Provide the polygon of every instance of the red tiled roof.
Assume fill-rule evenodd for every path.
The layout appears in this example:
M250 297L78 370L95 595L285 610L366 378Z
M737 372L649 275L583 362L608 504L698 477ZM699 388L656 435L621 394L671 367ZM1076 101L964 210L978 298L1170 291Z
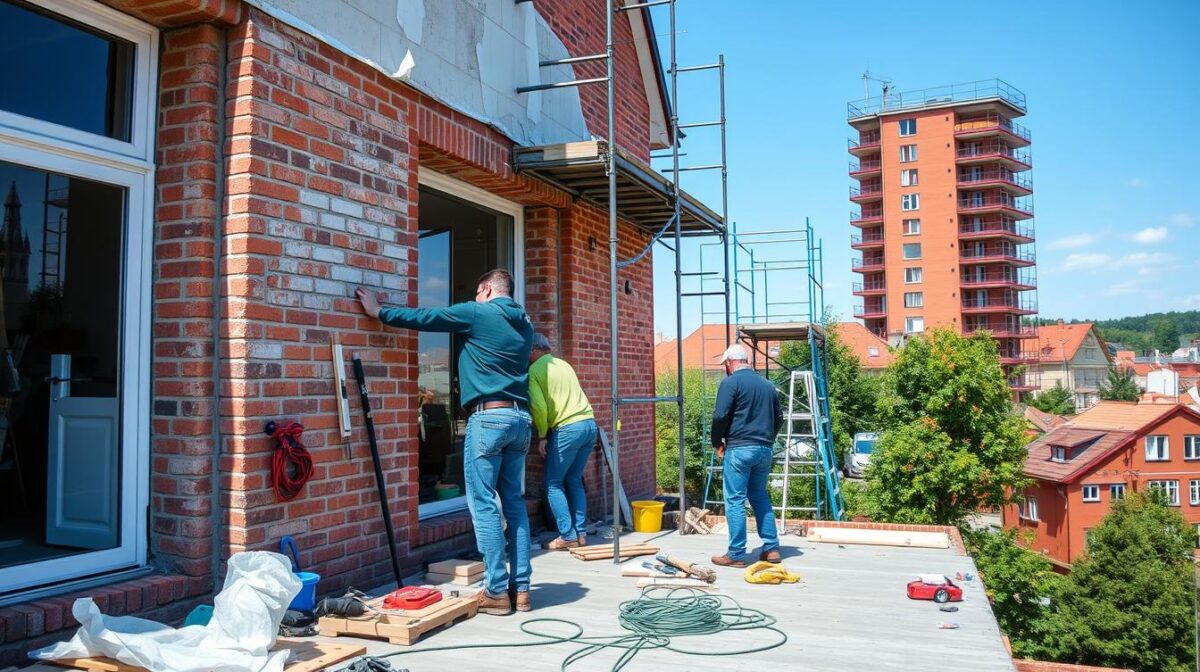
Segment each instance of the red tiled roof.
M1024 474L1049 482L1068 483L1089 472L1098 461L1135 439L1150 426L1176 412L1188 413L1200 421L1200 413L1179 404L1140 404L1129 402L1103 401L1074 417L1061 426L1037 438L1026 446L1027 456L1024 465ZM1066 463L1051 461L1051 446L1063 446L1069 449Z
M725 348L726 333L724 324L704 324L683 339L683 365L685 370L702 368L710 370L721 370L722 366L718 361ZM676 341L672 339L658 343L655 347L655 372L674 371L677 363ZM766 344L759 342L759 353L765 352ZM748 348L750 343L744 343Z
M1060 363L1065 359L1069 361L1074 358L1089 332L1094 332L1096 338L1105 357L1110 359L1104 342L1092 323L1082 323L1078 324L1057 324L1038 326L1039 349L1040 361L1044 363Z
M1042 432L1048 432L1063 425L1067 420L1061 416L1044 412L1031 406L1025 406L1023 413L1024 417L1033 424L1036 428Z
M835 325L838 338L856 355L864 369L884 369L892 363L894 356L886 341L867 330L865 326L857 322L842 322Z

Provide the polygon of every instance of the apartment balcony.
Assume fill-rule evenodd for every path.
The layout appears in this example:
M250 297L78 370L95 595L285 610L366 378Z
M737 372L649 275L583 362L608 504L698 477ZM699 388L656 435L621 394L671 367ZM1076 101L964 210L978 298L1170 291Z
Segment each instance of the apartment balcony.
M1028 130L1002 115L990 113L985 116L968 119L961 119L955 124L954 129L955 136L960 139L971 139L993 137L999 136L1017 146L1028 146L1031 142L1031 136Z
M851 237L851 247L856 250L877 249L884 247L884 236L880 230L874 229L875 230L865 231L861 234L853 234Z
M886 317L886 312L882 305L874 306L865 306L860 304L854 306L853 317L861 319L881 319Z
M867 178L881 174L882 166L881 160L877 158L871 159L863 159L849 162L849 171L850 177L857 179Z
M959 225L959 240L968 240L1001 239L1018 244L1032 243L1035 239L1034 227L1031 222L1022 223L1012 218L1001 216L963 218Z
M1033 208L1032 204L1003 192L991 193L981 196L966 196L960 195L958 202L958 213L963 214L994 214L1007 215L1016 219L1028 219L1033 217Z
M965 263L978 264L1007 263L1019 266L1033 266L1037 260L1034 251L1018 249L1016 245L1002 244L987 244L975 243L962 246L960 250L960 262Z
M1009 267L992 267L981 273L963 272L960 276L960 286L965 289L1011 289L1015 291L1024 291L1036 289L1036 278L1032 268L1020 270Z
M875 225L882 224L883 218L882 207L875 207L871 208L862 208L860 212L851 212L850 219L851 225L859 227L871 226Z
M885 266L883 257L880 255L874 257L852 258L851 263L853 272L864 273L876 272L884 270Z
M849 192L849 199L853 202L861 204L871 202L882 201L882 186L880 182L875 183L863 184L859 187L850 187Z
M1040 389L1040 372L1034 371L1025 371L1019 374L1010 374L1008 378L1009 387L1015 391L1031 391Z
M866 133L860 135L859 140L851 139L848 140L848 151L853 155L861 157L880 151L880 146L881 136L879 132Z
M1033 314L1037 312L1036 300L1032 297L1023 296L1015 295L979 297L972 297L966 296L962 297L962 313L967 314L995 313L1014 314Z
M886 291L886 284L884 280L880 279L874 280L864 280L864 282L857 282L852 284L852 294L859 296L872 296L883 295Z
M1033 339L1038 337L1036 326L1005 321L1001 322L964 323L963 334L968 336L980 331L988 331L993 338L1002 339L1012 338L1023 339Z
M999 353L999 359L1001 364L1006 366L1021 365L1026 365L1039 362L1039 356L1037 352L1005 349L1001 349Z
M970 165L997 164L1016 171L1029 170L1032 166L1031 154L1028 149L1016 149L1002 143L988 143L979 145L973 143L959 147L956 151L956 162L960 165Z
M1032 193L1032 183L1031 179L1006 168L1000 167L988 167L984 168L974 167L958 171L957 180L957 185L960 189L965 188L998 188L1014 196L1026 196Z

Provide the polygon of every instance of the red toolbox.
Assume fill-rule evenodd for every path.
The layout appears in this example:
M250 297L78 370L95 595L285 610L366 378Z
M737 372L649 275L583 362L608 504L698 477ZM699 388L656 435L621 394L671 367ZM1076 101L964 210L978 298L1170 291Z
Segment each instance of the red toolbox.
M436 589L410 586L401 588L389 594L384 598L383 605L384 609L409 610L417 610L436 603L443 598L442 592Z

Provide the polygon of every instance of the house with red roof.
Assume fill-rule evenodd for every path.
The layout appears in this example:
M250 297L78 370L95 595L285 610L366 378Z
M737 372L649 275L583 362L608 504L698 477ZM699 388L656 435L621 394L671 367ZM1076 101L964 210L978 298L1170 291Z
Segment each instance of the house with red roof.
M849 347L859 360L865 373L880 374L893 361L893 355L887 343L856 322L840 322L834 326L841 341ZM723 366L717 362L726 345L726 328L724 324L704 324L683 339L683 366L685 370L702 368L709 371L721 371ZM677 362L677 348L675 338L658 342L655 347L655 374L675 370ZM776 357L778 353L778 342L758 342L759 357ZM737 337L736 325L730 333L730 337ZM751 343L742 341L749 348Z
M1051 389L1060 384L1073 393L1077 410L1084 410L1099 401L1099 385L1105 378L1112 360L1107 347L1099 332L1092 323L1066 324L1061 320L1056 324L1040 326L1038 330L1039 347L1036 354L1037 359L1026 364L1027 372L1041 374L1033 378L1041 381L1038 388L1042 391Z
M1029 443L1023 473L1035 482L1023 491L1023 501L1002 508L1003 527L1033 531L1032 549L1045 555L1058 566L1066 568L1086 549L1089 532L1100 522L1113 502L1131 493L1159 489L1200 533L1200 412L1183 404L1142 403L1102 401Z

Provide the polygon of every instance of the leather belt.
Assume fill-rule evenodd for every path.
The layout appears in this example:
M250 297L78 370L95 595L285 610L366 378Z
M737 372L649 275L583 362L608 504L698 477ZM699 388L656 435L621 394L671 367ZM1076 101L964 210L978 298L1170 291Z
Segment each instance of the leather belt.
M487 401L475 405L470 409L470 413L474 413L483 410L488 410L502 408L511 408L518 409L522 407L517 401Z

